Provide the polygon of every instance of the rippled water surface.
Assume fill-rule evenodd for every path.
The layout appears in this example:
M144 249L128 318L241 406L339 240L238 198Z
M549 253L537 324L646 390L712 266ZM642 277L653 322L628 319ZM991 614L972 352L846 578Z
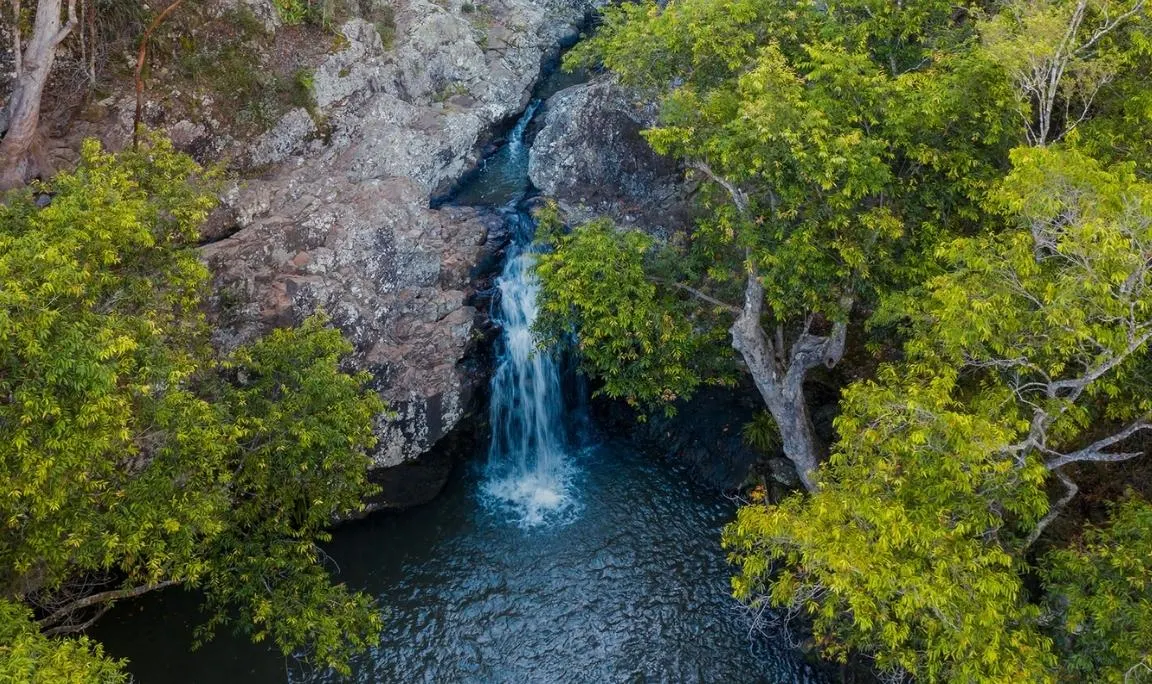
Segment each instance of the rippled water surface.
M439 500L403 514L381 515L338 530L330 551L348 584L371 591L389 612L381 644L355 662L353 682L799 682L816 680L795 654L747 631L746 616L728 596L729 571L718 543L719 530L732 514L732 506L672 471L621 446L610 443L574 454L580 513L567 523L527 529L515 525L502 510L484 504L479 463L462 469ZM317 681L331 678L301 669L300 664L226 634L195 654L187 650L196 616L192 599L178 592L131 606L102 626L100 635L114 655L129 657L140 683Z
M729 568L717 541L735 508L714 492L699 488L662 463L655 463L617 443L572 450L561 437L580 426L560 396L556 364L533 357L515 335L527 336L535 303L525 269L516 267L531 235L517 231L501 290L515 307L505 313L504 359L519 359L519 371L499 366L493 387L496 444L485 459L486 445L476 445L477 458L457 471L443 494L429 505L399 514L383 514L338 529L329 550L342 582L377 596L387 615L381 644L355 660L353 682L639 683L643 682L772 683L818 681L793 651L749 632L745 614L728 595ZM196 653L189 650L197 616L195 596L175 591L123 606L98 625L97 636L114 656L130 658L130 670L142 684L306 682L336 680L331 674L311 672L296 661L226 633ZM532 105L509 134L508 141L455 196L455 203L501 206L515 219L515 205L529 193L525 132L538 106ZM580 77L555 76L539 89L541 98Z

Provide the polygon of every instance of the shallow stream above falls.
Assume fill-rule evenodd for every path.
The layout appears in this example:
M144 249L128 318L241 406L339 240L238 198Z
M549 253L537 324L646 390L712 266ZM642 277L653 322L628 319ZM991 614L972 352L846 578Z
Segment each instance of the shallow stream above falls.
M720 530L734 515L734 505L712 490L696 485L674 469L588 427L572 387L562 388L563 363L524 352L523 338L534 314L534 287L523 259L530 258L530 235L516 206L527 194L525 132L535 103L501 149L457 192L455 202L501 206L518 228L501 281L498 319L504 323L492 393L494 443L475 445L475 458L459 466L442 494L430 504L400 513L383 513L337 529L328 550L342 582L375 595L386 612L382 642L353 662L353 682L710 682L817 682L823 679L785 644L750 632L747 612L729 597L730 568L719 545ZM310 682L341 680L226 633L196 652L189 650L198 616L194 594L172 591L119 607L95 631L111 655L130 659L129 670L141 684Z

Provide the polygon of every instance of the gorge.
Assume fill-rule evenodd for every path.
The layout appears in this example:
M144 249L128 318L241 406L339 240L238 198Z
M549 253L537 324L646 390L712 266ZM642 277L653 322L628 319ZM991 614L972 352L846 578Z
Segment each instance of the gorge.
M1152 49L1148 0L816 0L14 0L0 3L0 681L27 684L163 682L909 682L972 683L1152 682Z
M767 638L751 629L750 615L729 598L729 570L719 546L720 529L733 515L734 503L588 422L583 406L585 389L550 351L536 349L531 335L536 285L531 271L533 222L524 202L532 190L527 175L529 149L522 138L540 104L534 99L501 147L454 194L450 202L476 202L501 210L510 236L494 306L503 331L491 384L491 445L478 436L440 496L424 506L400 513L385 512L339 528L328 550L339 580L374 594L385 611L385 629L380 644L354 661L352 681L507 682L818 682L824 679L777 635ZM140 682L251 681L327 681L327 676L225 633L196 653L187 650L197 618L193 600L179 591L127 605L101 623L96 633L113 656L126 657ZM545 98L555 86L546 83L535 94Z

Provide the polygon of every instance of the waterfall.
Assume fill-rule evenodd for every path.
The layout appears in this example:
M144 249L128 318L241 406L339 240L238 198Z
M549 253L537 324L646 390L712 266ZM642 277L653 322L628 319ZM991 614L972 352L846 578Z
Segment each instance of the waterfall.
M506 149L509 157L523 162L519 166L526 174L527 162L527 150L524 145L524 133L541 105L541 100L533 100L528 106L515 125L509 136Z
M497 366L491 382L490 419L492 434L484 494L500 507L509 510L524 527L555 521L573 507L570 489L571 469L566 456L565 402L560 361L553 352L536 348L532 327L536 319L539 283L532 269L535 256L532 247L534 224L528 215L515 211L514 206L522 197L516 197L508 210L508 219L513 237L503 270L497 282L500 296L495 318L502 328ZM539 103L533 103L511 132L505 150L509 166L526 168L527 149L522 137Z

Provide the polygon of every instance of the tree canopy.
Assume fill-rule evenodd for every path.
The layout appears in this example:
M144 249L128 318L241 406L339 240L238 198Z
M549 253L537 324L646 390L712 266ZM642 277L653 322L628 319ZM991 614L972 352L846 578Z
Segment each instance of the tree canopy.
M954 6L929 0L899 3L673 0L665 5L628 3L605 11L604 25L571 59L585 65L602 65L637 95L659 103L660 119L646 134L654 149L678 159L709 186L697 225L664 245L601 221L545 234L554 251L541 257L545 340L574 329L585 368L612 394L655 401L686 396L701 382L731 378L712 354L739 361L754 381L807 490L773 502L757 489L723 536L737 569L733 592L767 618L802 621L825 656L863 656L883 677L929 681L1137 681L1152 674L1145 634L1152 619L1151 556L1138 545L1150 533L1147 477L1124 480L1116 464L1142 458L1152 409L1147 393L1152 209L1147 161L1148 24L1143 1L1063 0ZM820 365L839 365L850 347L856 364L842 375L835 430L826 449L812 429L804 383ZM675 330L679 340L716 339L728 324L733 345L660 344ZM1110 506L1071 506L1086 481Z
M304 649L320 667L344 668L350 651L374 642L381 619L370 598L333 583L318 546L332 521L358 511L373 487L366 481L374 418L385 408L365 377L340 370L352 346L320 316L224 354L212 350L202 309L209 275L194 251L199 227L214 204L215 177L161 139L138 150L111 156L88 142L78 169L9 196L0 208L0 468L5 496L0 504L0 632L0 677L15 681L117 681L120 668L89 641L53 638L84 626L112 602L176 583L203 589L210 628L229 622L258 639L270 638L286 652Z
M717 314L707 338L728 327L733 349L750 371L780 431L783 448L810 489L815 489L814 467L827 450L807 415L804 383L814 368L837 365L844 354L852 311L872 308L881 296L904 289L935 271L934 246L951 235L971 233L986 216L981 196L1005 162L1008 149L1022 138L1010 84L987 62L971 55L978 38L974 20L957 20L949 3L918 2L895 5L864 2L801 4L755 1L687 0L666 5L628 4L606 10L603 27L572 53L571 64L603 64L629 86L660 103L660 121L645 134L655 150L681 160L713 190L687 243L667 246L678 254L652 261L675 266L670 273L649 268L648 280ZM604 327L591 310L593 298L581 292L565 310L550 310L546 326L581 323L584 331ZM547 287L555 263L596 262L588 240L574 238L545 260L541 272ZM672 378L693 377L687 367L701 362L672 354L649 362L658 373ZM629 311L630 291L617 288L600 300L600 311ZM607 337L585 335L582 344L591 369L603 376L609 364L595 362L594 347ZM641 382L618 393L678 398L686 387L655 392ZM623 356L619 365L639 363Z

